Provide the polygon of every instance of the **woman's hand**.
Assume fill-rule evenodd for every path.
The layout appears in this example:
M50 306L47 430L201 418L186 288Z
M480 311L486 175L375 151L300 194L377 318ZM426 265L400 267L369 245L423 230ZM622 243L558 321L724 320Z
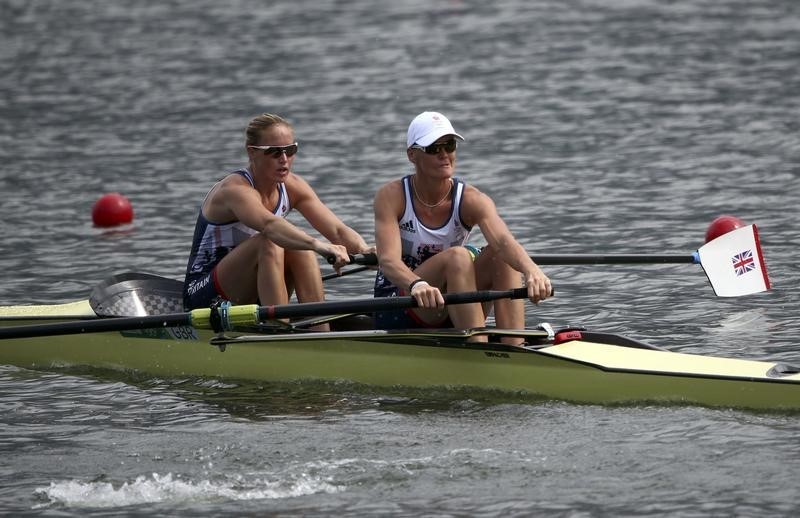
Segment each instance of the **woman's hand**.
M409 294L414 297L417 303L419 308L438 308L443 307L445 302L440 290L436 287L432 286L426 281L419 279L411 283Z
M538 266L534 264L534 268L529 270L525 274L525 286L528 292L528 298L534 303L538 303L551 296L553 292L550 279L546 276Z
M346 248L342 245L326 244L324 242L317 252L321 255L326 258L328 262L332 265L335 271L339 274L342 267L350 263L350 256Z

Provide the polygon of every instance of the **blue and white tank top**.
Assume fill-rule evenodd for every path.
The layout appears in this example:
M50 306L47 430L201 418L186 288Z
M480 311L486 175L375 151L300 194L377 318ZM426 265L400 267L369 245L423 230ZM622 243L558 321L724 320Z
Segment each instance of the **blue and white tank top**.
M398 222L400 233L403 263L412 270L416 269L420 264L432 256L450 247L461 246L466 242L472 229L464 225L461 220L460 211L465 184L459 178L453 177L454 192L450 215L444 224L437 228L430 228L421 223L415 212L412 198L411 175L407 175L402 180L405 202L405 208L403 214ZM393 296L397 294L397 288L379 269L376 278L374 291L375 297Z
M238 221L226 223L217 223L209 221L203 214L201 205L195 228L192 246L187 266L186 275L187 279L210 272L230 251L245 240L259 232ZM275 208L271 211L276 215L285 218L291 210L289 198L284 183L278 184L279 198ZM241 169L230 174L238 174L245 178L254 189L254 181L249 170Z

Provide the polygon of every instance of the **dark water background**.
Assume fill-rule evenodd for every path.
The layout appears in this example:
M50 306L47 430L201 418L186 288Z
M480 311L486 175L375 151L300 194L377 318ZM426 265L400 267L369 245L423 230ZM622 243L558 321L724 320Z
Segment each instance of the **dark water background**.
M570 322L625 334L684 352L800 362L797 201L800 194L800 4L793 0L591 1L304 1L284 2L181 0L159 2L0 0L0 304L59 302L84 298L98 281L128 269L181 278L199 202L214 179L243 164L243 129L251 117L267 110L291 119L303 149L294 164L338 214L372 240L371 197L379 185L410 170L403 151L406 125L421 110L445 112L468 140L459 150L458 174L493 196L510 227L530 252L587 252L690 253L700 246L711 219L727 212L759 226L774 290L742 299L717 299L699 268L689 265L548 267L559 296L527 311L529 324ZM575 405L507 395L450 391L382 390L344 385L242 385L210 379L142 379L110 373L72 371L47 373L0 366L0 511L15 515L427 515L444 516L791 515L799 509L800 425L799 416L685 407ZM101 193L120 191L132 200L137 218L125 231L104 232L91 226L90 208ZM325 283L330 300L369 294L371 276L358 274Z

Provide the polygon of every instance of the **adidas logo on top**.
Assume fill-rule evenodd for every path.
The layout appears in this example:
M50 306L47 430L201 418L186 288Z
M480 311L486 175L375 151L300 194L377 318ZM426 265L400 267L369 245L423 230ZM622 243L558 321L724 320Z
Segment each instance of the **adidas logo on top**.
M401 231L405 231L407 232L414 233L416 232L414 227L413 220L409 220L401 223L400 226Z

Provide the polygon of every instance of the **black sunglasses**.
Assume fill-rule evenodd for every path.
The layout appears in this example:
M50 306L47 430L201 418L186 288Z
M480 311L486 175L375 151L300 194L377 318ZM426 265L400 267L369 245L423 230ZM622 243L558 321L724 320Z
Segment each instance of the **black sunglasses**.
M451 153L455 151L457 147L457 142L455 139L451 139L444 142L439 143L435 143L424 147L416 144L411 146L412 148L419 149L423 150L426 154L433 155L438 154L441 149L444 149L447 153Z
M288 158L296 154L298 150L298 143L293 143L293 144L285 146L262 146L248 145L247 147L249 148L262 150L266 156L270 156L274 158L279 158L284 152Z

